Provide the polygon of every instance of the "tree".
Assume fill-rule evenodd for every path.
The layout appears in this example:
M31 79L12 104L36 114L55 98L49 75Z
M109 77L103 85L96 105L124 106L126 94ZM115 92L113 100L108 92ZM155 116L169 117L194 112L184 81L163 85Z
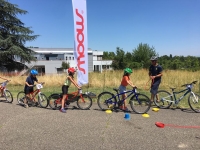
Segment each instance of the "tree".
M115 53L113 52L103 52L103 56L102 59L105 60L113 60L115 56Z
M21 58L24 62L28 62L36 60L33 55L34 51L24 46L27 41L32 41L36 39L39 35L32 35L34 32L29 28L31 27L24 27L24 23L20 21L17 17L17 15L27 14L27 11L18 8L18 5L12 4L5 0L0 0L0 67L4 66L9 70L20 69L24 67L23 63L16 62L15 59L16 56Z
M64 69L68 69L70 67L70 63L68 62L64 62L63 60L61 68Z
M118 46L116 50L116 55L113 60L112 65L111 65L113 69L118 70L126 68L128 63L127 62L125 59L125 53L122 49L121 50Z
M139 63L141 63L141 66L144 68L148 68L150 64L150 59L151 57L156 55L157 56L159 55L156 52L154 47L150 47L148 44L144 44L140 43L136 49L134 49L132 54L133 56L133 61Z

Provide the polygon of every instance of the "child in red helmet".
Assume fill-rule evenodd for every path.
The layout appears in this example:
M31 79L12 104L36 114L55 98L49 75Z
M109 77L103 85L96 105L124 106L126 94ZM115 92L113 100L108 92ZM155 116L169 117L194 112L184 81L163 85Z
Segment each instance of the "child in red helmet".
M68 74L67 78L64 83L62 87L63 98L62 99L62 106L60 110L61 112L66 113L66 110L64 108L65 104L65 100L67 96L68 90L68 89L72 82L78 89L82 89L81 88L74 79L74 73L77 71L73 68L69 68L68 70Z

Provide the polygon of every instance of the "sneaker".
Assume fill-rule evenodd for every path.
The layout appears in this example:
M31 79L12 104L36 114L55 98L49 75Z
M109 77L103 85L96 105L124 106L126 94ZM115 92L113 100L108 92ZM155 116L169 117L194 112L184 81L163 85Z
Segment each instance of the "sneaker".
M24 107L27 108L29 107L28 104L24 104Z
M126 112L130 112L130 111L126 106L124 110Z
M66 111L63 107L62 109L61 107L60 112L66 113Z
M122 106L118 107L122 110L126 112L130 112L130 110L126 107Z

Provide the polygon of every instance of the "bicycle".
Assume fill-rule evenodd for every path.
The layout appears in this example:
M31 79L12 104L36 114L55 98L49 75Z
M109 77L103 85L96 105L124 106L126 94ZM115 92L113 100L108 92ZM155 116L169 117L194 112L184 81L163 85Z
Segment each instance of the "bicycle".
M149 98L146 95L138 93L136 89L137 88L134 88L125 92L121 93L119 93L119 89L115 88L112 89L118 94L114 94L110 92L106 91L99 94L98 97L97 102L100 109L104 111L108 109L115 109L117 104L118 106L118 107L124 104L124 102L127 98L131 97L129 103L133 111L138 114L143 114L147 112L150 108L151 106L151 102ZM120 95L125 94L125 93L129 93L125 99L120 99Z
M13 96L10 91L6 88L7 85L10 80L7 80L7 81L0 83L1 85L1 89L3 90L3 94L7 102L12 103L13 101Z
M175 92L174 90L177 88L175 88L170 87L170 88L172 91L172 93L166 92L168 91L162 90L158 91L156 97L155 95L154 101L155 105L160 108L169 108L172 104L177 105L178 105L181 100L187 95L190 93L190 95L188 97L188 103L191 109L195 112L199 113L200 111L200 103L198 103L200 98L200 96L192 91L193 85L197 83L197 81L193 81L192 83L182 85L181 87L186 87L186 88L180 91ZM176 95L182 93L184 93L182 92L186 92L180 96L179 97L177 100Z
M17 96L17 98L18 104L23 105L24 105L24 99L26 96L26 99L28 103L29 106L36 106L38 105L36 101L36 104L34 101L36 96L38 95L38 102L40 106L40 107L45 108L48 106L48 99L46 95L41 92L41 90L43 87L44 82L42 82L42 83L34 85L32 87L36 86L36 90L35 90L28 95L31 95L31 97L29 97L25 95L24 91L19 92Z
M89 95L85 94L82 94L82 90L78 90L78 91L73 92L69 94L67 94L67 96L65 100L65 104L68 105L71 103L76 102L77 102L77 105L79 109L85 110L89 109L92 105L92 99ZM54 93L49 96L49 106L52 108L50 109L56 110L61 109L61 106L63 94Z

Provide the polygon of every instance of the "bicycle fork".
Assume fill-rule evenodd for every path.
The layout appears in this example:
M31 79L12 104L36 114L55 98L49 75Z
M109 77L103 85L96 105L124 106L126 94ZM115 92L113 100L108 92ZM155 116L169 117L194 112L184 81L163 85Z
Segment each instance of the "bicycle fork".
M192 99L194 103L198 103L198 97L194 94L195 93L191 91L192 96L193 94L193 99Z
M41 92L38 92L39 99L40 99L42 103L43 100L41 96Z

